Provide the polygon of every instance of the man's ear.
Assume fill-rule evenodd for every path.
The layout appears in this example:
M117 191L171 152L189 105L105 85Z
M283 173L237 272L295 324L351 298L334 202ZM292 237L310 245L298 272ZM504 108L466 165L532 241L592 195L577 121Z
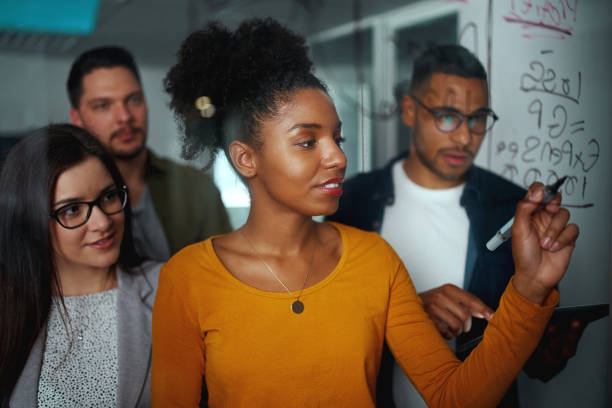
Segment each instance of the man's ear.
M402 111L402 120L406 126L413 127L415 120L415 103L413 99L410 95L406 94L402 97L401 105Z
M232 141L229 147L229 154L234 167L244 178L249 179L255 177L257 173L256 160L253 148L247 144L239 141Z
M75 108L71 108L70 111L70 118L71 124L72 124L79 127L83 127L83 123L80 114Z

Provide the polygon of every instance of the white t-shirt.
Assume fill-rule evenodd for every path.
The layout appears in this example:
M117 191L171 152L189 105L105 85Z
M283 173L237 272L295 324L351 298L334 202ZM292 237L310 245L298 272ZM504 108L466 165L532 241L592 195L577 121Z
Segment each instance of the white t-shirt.
M402 260L408 271L416 289L420 293L447 283L463 288L468 241L469 221L464 208L460 206L460 200L465 184L448 189L440 189L434 190L422 187L411 181L406 175L402 166L403 162L399 161L392 167L392 176L395 195L395 203L385 208L381 231L381 235L394 249ZM396 407L426 407L425 403L399 366L395 364L393 376L393 391Z
M381 235L396 251L406 267L418 293L422 292L446 283L452 283L459 287L463 287L468 240L469 221L464 208L460 206L460 199L465 184L449 189L427 189L416 184L407 177L400 161L393 166L392 175L396 201L385 209L381 231Z

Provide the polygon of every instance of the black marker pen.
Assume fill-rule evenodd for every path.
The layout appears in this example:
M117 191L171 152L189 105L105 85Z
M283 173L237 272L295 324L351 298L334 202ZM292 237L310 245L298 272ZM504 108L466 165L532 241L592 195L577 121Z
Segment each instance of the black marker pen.
M511 237L511 228L514 221L514 216L485 244L488 250L493 251L499 247L500 245ZM540 208L547 204L557 193L559 189L568 176L564 176L556 181L554 184L545 187L543 192L544 196L541 203L539 207Z

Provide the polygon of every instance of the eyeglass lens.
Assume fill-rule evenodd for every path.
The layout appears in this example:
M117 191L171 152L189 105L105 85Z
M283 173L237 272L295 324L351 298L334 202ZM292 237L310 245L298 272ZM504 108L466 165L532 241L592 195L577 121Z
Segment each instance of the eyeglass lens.
M440 131L449 132L453 131L461 125L464 119L468 121L468 126L470 130L476 133L483 134L493 126L494 120L493 116L487 113L478 114L466 117L454 112L439 112L436 116L436 125Z
M78 202L69 204L59 209L56 213L56 217L62 226L69 228L75 228L86 223L91 215L93 205L97 205L105 214L112 215L122 211L126 203L127 193L122 190L113 190L102 194L98 199L93 202L88 203L84 202Z

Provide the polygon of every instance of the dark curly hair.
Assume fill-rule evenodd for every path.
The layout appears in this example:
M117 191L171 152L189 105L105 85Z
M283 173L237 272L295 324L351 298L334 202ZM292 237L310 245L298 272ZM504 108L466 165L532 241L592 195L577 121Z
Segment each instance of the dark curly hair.
M304 39L272 19L248 19L233 32L216 22L209 23L206 27L189 35L180 47L177 64L170 69L164 81L165 89L171 96L170 104L183 134L182 147L182 156L187 159L195 159L205 152L215 153L220 150L226 151L231 140L240 140L257 148L261 143L259 129L262 121L277 114L280 104L287 101L295 91L306 88L316 88L327 92L325 85L312 74L312 65ZM203 118L195 105L195 100L201 96L209 97L216 110L212 118ZM212 164L211 159L206 167Z

